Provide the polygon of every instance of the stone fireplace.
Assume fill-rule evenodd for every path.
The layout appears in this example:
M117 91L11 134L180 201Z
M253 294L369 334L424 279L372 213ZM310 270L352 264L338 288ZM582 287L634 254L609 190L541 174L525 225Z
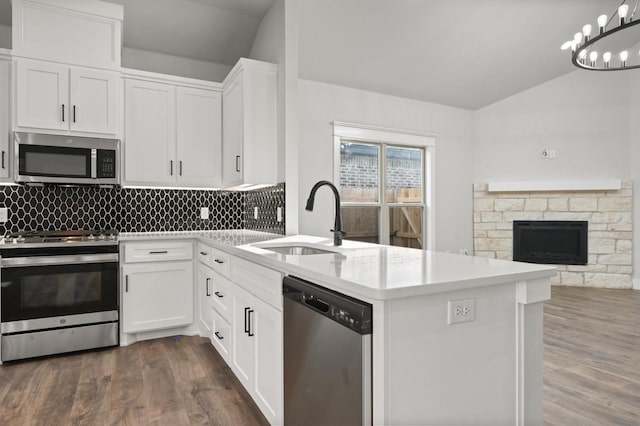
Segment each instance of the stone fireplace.
M474 255L512 260L514 245L514 222L586 222L587 232L587 243L586 264L557 264L558 274L552 282L559 285L622 288L632 288L632 190L630 181L623 181L617 189L562 189L555 185L551 189L539 188L531 189L524 186L522 191L512 187L505 190L491 188L486 184L474 184ZM561 242L550 240L547 235L546 241L557 247ZM547 264L558 263L551 261L540 261ZM575 260L566 263L582 263Z

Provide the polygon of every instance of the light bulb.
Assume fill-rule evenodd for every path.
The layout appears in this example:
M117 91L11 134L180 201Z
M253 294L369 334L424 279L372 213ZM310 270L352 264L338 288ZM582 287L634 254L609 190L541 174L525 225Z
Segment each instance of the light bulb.
M561 49L562 50L566 50L570 48L572 46L573 40L569 40L562 44Z
M618 9L618 13L620 20L620 25L624 24L629 8L630 7L626 4L622 4Z
M591 34L592 28L593 27L589 24L583 26L583 32L585 40L585 42L588 41L589 38Z
M626 62L628 58L628 52L626 51L621 51L619 55L621 63L621 66L624 67L626 66Z
M600 30L600 34L602 34L604 31L606 27L607 23L607 15L603 15L605 14L601 15L597 18L598 25Z
M575 41L571 41L571 48L572 52L575 52L577 49L577 43Z
M584 63L585 59L587 55L586 49L585 51L584 49L579 52L578 57L581 62Z
M598 52L596 51L592 51L589 55L590 60L593 62L595 62L597 60L598 56Z
M583 35L581 32L576 32L574 36L574 40L578 46L579 45L582 43L582 39Z
M611 52L605 52L603 55L604 66L605 68L609 68L610 61L612 56Z

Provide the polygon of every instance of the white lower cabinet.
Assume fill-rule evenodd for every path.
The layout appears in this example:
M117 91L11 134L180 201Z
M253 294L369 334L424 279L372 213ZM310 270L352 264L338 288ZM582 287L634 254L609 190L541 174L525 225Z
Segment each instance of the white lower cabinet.
M282 336L282 312L267 304L239 286L234 284L232 290L232 334L231 367L235 374L251 395L267 419L272 424L282 424L283 377Z
M120 250L123 255L122 273L121 306L122 316L121 321L123 333L138 333L188 325L194 322L194 276L192 257L193 242L187 241L149 241L147 242L127 242L122 245Z
M199 318L201 327L209 337L211 337L212 323L212 301L213 289L212 276L214 273L211 269L201 263L198 263L197 280L197 290L199 293Z

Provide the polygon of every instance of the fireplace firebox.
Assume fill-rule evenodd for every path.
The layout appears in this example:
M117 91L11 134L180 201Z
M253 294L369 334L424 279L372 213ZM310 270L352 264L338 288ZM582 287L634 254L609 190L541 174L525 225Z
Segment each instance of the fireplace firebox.
M532 263L549 264L580 265L586 265L588 260L588 240L587 236L588 226L588 221L513 221L513 260Z

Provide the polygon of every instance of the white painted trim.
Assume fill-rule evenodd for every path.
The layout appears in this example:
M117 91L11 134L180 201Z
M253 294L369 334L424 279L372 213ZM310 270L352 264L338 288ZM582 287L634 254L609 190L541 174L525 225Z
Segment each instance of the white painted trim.
M124 17L124 7L121 5L99 0L17 0L13 0L13 7L22 7L22 4L38 4L50 7L67 10L73 12L79 12L85 14L98 16L116 20L123 21Z
M278 71L278 65L271 63L242 57L244 58L239 59L225 78L222 84L225 88L232 83L237 74L244 70L259 70L264 73L268 72L277 73Z
M222 92L224 86L220 83L203 80L184 77L139 70L126 68L121 68L121 74L122 78L157 82L182 86Z
M633 278L632 281L632 289L636 290L640 290L640 278Z
M604 179L602 180L566 181L534 181L504 182L498 181L488 182L488 192L526 192L549 191L591 191L614 190L620 190L622 187L622 181L619 179Z
M365 125L335 121L331 123L334 128L334 136L356 140L363 141L377 142L394 144L427 147L436 145L435 134L431 134L412 131L403 130L379 127L370 125Z

